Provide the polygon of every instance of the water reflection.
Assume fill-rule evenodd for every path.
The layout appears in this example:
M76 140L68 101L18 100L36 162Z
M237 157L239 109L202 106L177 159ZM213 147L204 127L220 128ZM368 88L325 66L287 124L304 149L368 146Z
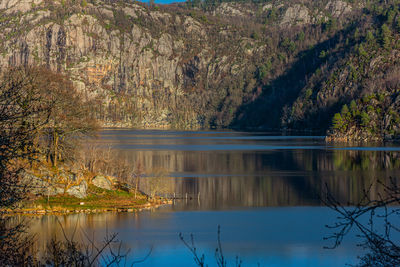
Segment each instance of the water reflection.
M194 266L192 256L178 239L178 233L195 234L199 250L204 253L213 267L217 225L221 225L224 250L228 259L234 259L236 255L242 258L245 266L301 266L343 266L347 263L354 264L361 251L355 245L355 235L349 235L343 245L335 250L322 250L323 246L328 244L321 239L329 233L324 225L334 223L337 214L322 205L319 197L327 184L335 197L344 203L355 202L361 198L364 189L377 179L388 180L390 176L400 177L400 148L392 144L355 146L326 144L323 137L301 136L280 136L276 133L192 132L114 130L103 130L99 140L92 141L106 148L110 145L116 152L121 161L133 167L139 161L151 173L158 169L156 178L146 177L141 180L140 189L149 193L156 191L160 194L179 196L183 198L160 210L132 213L79 214L64 216L45 216L32 219L31 232L38 233L39 245L43 251L47 241L56 236L61 237L62 233L59 225L63 225L68 236L78 229L100 241L107 231L119 233L120 239L133 251L132 260L141 259L153 246L153 254L141 266ZM379 194L374 186L370 192L372 199ZM79 239L86 240L78 230Z
M400 156L399 148L392 144L381 145L371 144L364 147L327 144L322 137L302 136L279 136L266 133L210 132L139 131L127 130L105 130L96 142L105 146L109 145L116 150L121 158L133 164L139 160L148 170L161 169L170 174L153 183L153 190L163 195L183 197L183 201L176 201L174 206L175 210L188 209L227 209L241 207L321 205L320 196L327 185L342 203L355 202L362 197L363 189L378 179L383 180L399 176ZM150 191L148 183L144 178L140 187L145 193ZM376 197L378 191L370 190L371 197Z

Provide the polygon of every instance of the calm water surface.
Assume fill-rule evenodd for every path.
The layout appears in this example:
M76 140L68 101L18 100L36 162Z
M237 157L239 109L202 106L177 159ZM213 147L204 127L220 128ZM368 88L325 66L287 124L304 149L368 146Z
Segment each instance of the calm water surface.
M144 177L141 182L141 189L146 192L156 192L161 195L184 197L172 205L136 214L128 213L112 213L87 215L47 216L32 219L32 231L38 233L41 240L49 240L53 234L61 233L56 219L61 222L69 233L78 225L79 232L85 231L101 239L106 231L119 233L119 238L132 251L130 260L138 260L152 250L149 258L137 266L194 266L192 256L177 236L181 232L189 239L189 234L194 233L197 248L200 253L205 253L208 266L214 266L214 252L217 245L217 225L221 226L221 238L225 255L232 266L237 255L245 266L330 266L340 266L357 263L356 256L363 252L355 246L356 240L355 234L349 235L341 247L334 250L322 249L332 244L322 239L330 233L324 225L335 223L336 214L322 205L320 196L327 185L338 200L345 202L356 202L362 195L362 189L377 179L385 180L392 176L400 178L400 148L394 144L355 146L331 144L325 142L323 137L313 136L285 136L275 133L253 133L201 131L185 132L108 129L103 131L96 143L101 146L115 148L119 157L134 166L139 160L149 173L163 170L157 179ZM373 188L370 194L373 198L379 193Z

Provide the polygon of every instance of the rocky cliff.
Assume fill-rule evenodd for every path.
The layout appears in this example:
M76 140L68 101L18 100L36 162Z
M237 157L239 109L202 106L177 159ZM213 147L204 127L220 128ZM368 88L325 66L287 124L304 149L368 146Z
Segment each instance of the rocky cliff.
M309 81L326 62L322 54L343 43L346 32L358 20L366 5L364 1L325 0L321 1L302 0L288 1L276 0L259 3L249 2L245 3L227 2L208 5L191 2L166 6L156 5L151 6L136 2L121 1L31 0L2 0L0 4L0 69L18 65L44 65L54 70L68 74L79 89L85 92L88 98L97 98L98 104L92 108L96 116L106 126L131 126L157 128L172 128L229 127L253 128L296 127L298 118L305 119L308 109L296 117L297 111L287 112L292 106L296 107L304 95Z

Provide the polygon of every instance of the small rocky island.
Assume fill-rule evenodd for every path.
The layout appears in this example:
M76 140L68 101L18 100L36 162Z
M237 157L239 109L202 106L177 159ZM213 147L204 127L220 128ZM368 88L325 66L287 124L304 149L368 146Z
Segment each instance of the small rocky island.
M87 176L61 168L55 172L45 170L25 172L24 177L27 187L28 197L16 207L3 209L10 214L20 213L25 214L71 213L84 212L94 213L107 211L128 212L134 212L157 207L164 204L170 204L169 200L158 197L152 198L140 191L136 192L136 189L126 183L121 183L117 178L103 175Z

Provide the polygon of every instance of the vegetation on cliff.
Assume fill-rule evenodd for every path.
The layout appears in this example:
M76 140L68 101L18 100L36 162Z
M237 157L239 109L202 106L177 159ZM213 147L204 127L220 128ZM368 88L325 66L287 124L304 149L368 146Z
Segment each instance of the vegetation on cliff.
M330 134L331 139L350 140L372 140L397 139L399 135L399 95L400 77L399 73L400 23L399 2L395 1L387 5L375 3L364 10L364 14L356 27L348 34L345 42L351 45L344 51L336 64L327 64L324 76L326 80L318 79L318 87L311 87L317 98L311 97L311 102L305 97L298 99L293 107L302 108L302 110L293 110L297 117L293 122L308 126L310 121L320 125L324 125L323 121L332 122L332 130Z

